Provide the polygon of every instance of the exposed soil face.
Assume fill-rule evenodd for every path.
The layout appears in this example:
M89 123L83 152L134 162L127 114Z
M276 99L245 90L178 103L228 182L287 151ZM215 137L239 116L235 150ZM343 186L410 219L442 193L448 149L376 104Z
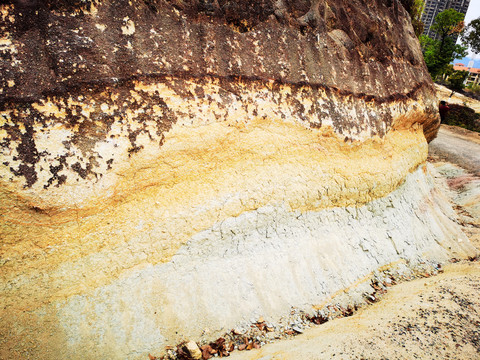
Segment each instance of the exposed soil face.
M439 275L406 282L390 288L381 301L357 312L353 316L334 320L320 326L307 330L302 334L291 339L281 341L250 352L236 352L230 359L437 359L478 359L480 354L480 265L477 258L470 261L458 262L452 261ZM480 249L480 155L480 134L454 126L442 125L437 137L429 146L429 160L437 170L438 187L450 197L464 231L475 246ZM480 102L455 93L450 97L451 91L436 84L439 98L450 103L464 104L480 112Z
M230 359L425 359L478 359L480 355L480 269L478 258L470 261L453 261L443 269L439 275L402 283L391 288L381 301L358 311L353 316L334 320L307 330L303 334L268 345L260 349L247 352L234 352ZM480 178L473 176L454 164L431 160L438 171L438 184L451 198L465 232L476 247L480 249L480 214L479 210Z
M326 322L326 318L319 319L317 327L315 320L298 327L295 309L292 309L289 325L290 331L280 331L262 320L251 324L254 330L267 328L265 336L259 332L260 337L245 337L245 345L235 342L235 337L219 338L227 344L222 349L233 350L230 359L268 360L277 359L461 359L478 359L480 355L480 259L474 258L464 261L453 260L449 264L439 270L437 275L419 274L417 279L400 283L394 286L388 284L388 292L378 291L373 305L345 312L342 317ZM440 191L450 198L458 217L457 221L472 243L480 250L480 177L472 174L457 165L441 161L437 156L431 156L429 161L436 169L436 184ZM467 138L473 135L463 130L452 129L451 131ZM204 351L204 359L210 358L208 351ZM234 329L231 334L238 335Z
M266 336L250 337L240 346L227 336L225 349L230 350L236 343L235 350L231 354L231 359L457 359L478 359L480 355L480 265L478 258L467 261L458 261L454 259L435 276L425 273L415 280L404 282L389 288L382 297L382 291L375 295L382 300L355 312L349 310L340 318L323 323L327 319L319 319L318 325L304 323L299 329L295 320L296 313L293 309L288 331L280 331L261 321L252 324L253 329L267 327ZM442 125L438 137L430 145L429 161L436 169L436 185L451 201L458 217L457 221L474 246L480 249L480 179L476 157L480 143L480 134L456 127ZM473 171L466 170L460 166L466 167Z
M480 268L477 262L454 263L446 267L444 273L432 278L426 278L404 283L392 288L382 301L360 311L351 317L335 320L305 332L294 339L282 341L251 352L235 353L230 359L411 359L478 359L480 352L480 301L478 295L480 288Z
M480 270L479 258L469 261L453 261L436 276L422 278L400 284L391 288L381 301L360 310L352 316L334 320L307 330L303 333L290 339L279 341L257 350L233 353L231 359L432 359L478 359L480 355ZM465 146L470 146L470 153L475 156L475 147L480 143L478 134L464 129L442 125L439 136L429 147L434 147L429 159L438 172L437 178L439 187L449 196L458 215L458 220L470 240L476 247L480 249L480 177L469 172L457 165L441 160L447 158L465 165L472 165L460 155L454 156L446 152L457 153ZM436 144L445 151L439 154ZM443 141L447 135L449 141Z

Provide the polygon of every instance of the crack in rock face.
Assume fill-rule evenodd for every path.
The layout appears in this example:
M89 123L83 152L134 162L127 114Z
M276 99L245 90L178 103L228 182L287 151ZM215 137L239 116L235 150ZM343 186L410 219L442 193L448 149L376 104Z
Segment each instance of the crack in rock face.
M317 308L328 300L354 303L379 269L401 268L413 273L422 264L436 264L452 257L469 257L474 250L455 224L449 204L432 188L430 171L425 166L427 143L435 137L439 124L435 92L406 11L398 0L295 0L191 0L98 1L82 0L10 0L0 4L0 286L3 296L0 305L0 358L69 358L108 357L135 359L182 340L181 335L197 339L209 327L212 337L254 315L276 320L292 307ZM210 297L220 288L225 296Z

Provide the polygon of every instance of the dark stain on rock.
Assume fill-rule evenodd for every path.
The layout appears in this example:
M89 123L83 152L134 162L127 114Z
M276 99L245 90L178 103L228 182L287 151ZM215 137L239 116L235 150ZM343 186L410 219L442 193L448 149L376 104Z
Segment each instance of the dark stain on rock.
M136 143L136 139L139 134L143 131L142 129L138 129L134 131L129 130L128 137L131 144L131 146L128 150L129 156L140 151L142 148L143 150L143 145L137 145Z
M46 211L45 210L40 208L36 206L31 206L30 209L37 213L46 213Z
M82 179L86 179L87 177L91 172L91 165L89 164L87 164L86 168L83 168L81 164L78 162L71 166L72 170L74 170Z
M56 185L54 186L58 187L66 182L68 176L64 175L59 175L60 170L61 171L67 166L66 161L67 156L63 155L64 156L60 156L56 159L59 161L59 165L55 166L51 165L49 166L49 170L52 175L44 186L44 189L47 189L49 187L56 181Z
M16 176L21 176L25 177L26 183L27 184L23 187L31 187L37 180L37 175L35 170L33 166L30 166L26 164L20 164L18 168L14 169L10 166L10 171Z
M158 9L155 3L156 1L147 0L143 0L144 2L152 13L157 14L159 10Z
M157 131L156 135L164 137L164 133L168 131L176 123L177 119L175 114L168 106L164 100L160 97L155 97L153 100L163 111L162 121L157 121ZM162 143L163 145L163 138Z
M17 156L13 159L21 162L16 170L11 166L10 169L15 176L24 176L26 183L26 187L31 187L37 180L37 174L35 169L35 165L39 160L39 156L34 139L34 130L32 124L26 123L19 124L15 127L10 127L11 134L13 134L12 138L18 138L21 140L17 147L16 146ZM24 125L24 131L20 131L20 125Z
M195 89L195 93L197 97L197 98L202 99L205 97L205 93L203 87L201 86L196 86Z

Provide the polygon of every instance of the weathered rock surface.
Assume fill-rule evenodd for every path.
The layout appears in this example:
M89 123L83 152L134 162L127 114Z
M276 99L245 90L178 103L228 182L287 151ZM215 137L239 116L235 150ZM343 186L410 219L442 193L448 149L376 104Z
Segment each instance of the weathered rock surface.
M0 288L0 358L141 358L183 338L197 339L207 327L212 335L233 327L255 314L274 319L294 306L305 308L318 306L346 290L342 302L357 301L375 270L440 263L452 256L467 257L476 252L458 228L447 201L435 191L426 167L427 141L435 136L438 126L435 93L405 11L397 1L268 1L102 1L86 5L84 1L20 1L0 6L0 236Z

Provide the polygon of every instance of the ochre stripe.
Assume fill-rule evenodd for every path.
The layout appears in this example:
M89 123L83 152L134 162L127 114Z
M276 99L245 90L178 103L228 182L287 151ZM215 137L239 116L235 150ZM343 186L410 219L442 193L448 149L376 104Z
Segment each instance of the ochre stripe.
M40 304L43 300L66 297L109 282L127 269L147 263L167 262L191 236L224 219L273 203L284 203L293 210L307 211L342 206L358 206L388 194L396 188L410 172L426 159L427 146L421 129L406 131L392 131L383 139L369 140L361 144L346 144L328 129L310 130L297 124L257 118L247 124L224 122L191 128L175 127L170 131L155 161L142 161L141 154L132 159L132 167L124 172L115 185L113 195L99 212L94 207L89 213L75 219L73 210L52 214L14 209L4 214L2 226L2 258L7 260L1 268L4 283L21 275L35 291L26 303ZM15 284L6 297L15 302ZM81 259L91 254L95 254L95 264ZM40 273L47 273L56 269L48 278L36 277ZM8 199L10 193L2 191L2 199ZM21 287L21 282L18 277L14 283ZM82 285L78 286L79 277Z

